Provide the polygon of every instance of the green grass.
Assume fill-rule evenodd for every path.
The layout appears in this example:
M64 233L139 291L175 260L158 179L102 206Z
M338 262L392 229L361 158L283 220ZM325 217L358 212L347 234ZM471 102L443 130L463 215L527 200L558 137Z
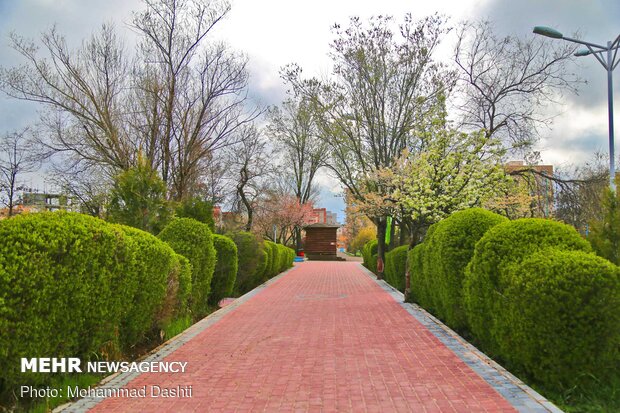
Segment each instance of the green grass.
M95 385L97 383L103 378L101 375L87 374L77 374L73 375L59 376L53 380L51 384L47 387L51 389L63 389L62 393L63 397L39 399L35 399L32 404L22 406L18 407L17 411L36 413L46 413L63 404L70 401L66 394L67 387L75 387L84 388Z
M567 413L613 413L620 412L620 375L608 381L600 381L586 388L572 388L561 391L541 387L529 384L530 386L547 398Z

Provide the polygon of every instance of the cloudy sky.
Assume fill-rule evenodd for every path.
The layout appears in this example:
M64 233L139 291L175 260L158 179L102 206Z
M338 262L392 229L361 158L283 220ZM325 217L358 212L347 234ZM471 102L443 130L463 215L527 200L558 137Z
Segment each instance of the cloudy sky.
M249 56L251 77L250 85L252 97L264 104L278 104L285 96L285 89L278 76L279 67L292 62L299 63L307 75L327 74L330 69L327 51L331 38L330 26L337 22L345 24L350 16L394 15L398 20L407 11L419 18L437 12L449 15L454 23L464 19L488 18L494 21L497 28L506 34L530 37L534 25L551 25L567 35L578 32L584 40L603 44L620 34L620 2L616 0L438 0L431 1L411 0L318 0L312 1L260 0L232 0L232 10L228 17L217 29L215 35ZM17 62L17 55L8 46L7 35L11 31L34 38L55 23L72 45L77 45L104 22L114 22L131 45L133 35L126 25L131 19L131 11L141 8L141 0L0 0L0 66L11 66ZM575 69L588 83L580 87L579 94L564 97L562 105L555 108L558 115L550 129L543 131L543 138L538 146L544 162L560 166L587 161L595 151L607 151L607 95L605 71L592 56L580 59ZM32 124L36 119L36 107L25 103L12 101L0 96L0 134ZM336 211L343 218L343 202L338 196L338 184L324 175L320 180L323 186L320 205ZM616 107L620 107L620 69L615 86ZM448 58L452 47L448 38L442 52Z

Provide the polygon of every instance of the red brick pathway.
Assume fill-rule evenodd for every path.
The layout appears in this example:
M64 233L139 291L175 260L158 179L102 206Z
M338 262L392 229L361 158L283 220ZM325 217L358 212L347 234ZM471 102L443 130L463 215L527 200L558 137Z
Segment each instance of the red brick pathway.
M189 361L187 374L143 374L128 384L126 388L155 384L165 387L192 385L193 398L109 398L97 405L94 412L135 412L139 411L202 412L290 411L309 412L453 412L515 411L510 404L409 314L385 291L361 271L357 263L305 262L234 310L169 356L167 360Z

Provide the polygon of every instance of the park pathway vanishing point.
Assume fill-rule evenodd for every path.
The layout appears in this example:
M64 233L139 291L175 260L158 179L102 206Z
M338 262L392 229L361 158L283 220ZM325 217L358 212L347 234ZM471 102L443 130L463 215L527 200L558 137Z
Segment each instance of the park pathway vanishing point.
M415 306L398 302L398 294L386 285L373 279L358 262L305 262L200 322L153 354L148 360L188 361L188 373L164 374L118 375L103 385L107 387L140 388L155 385L167 388L192 386L192 398L133 398L83 399L69 406L65 411L124 412L239 412L254 411L277 412L461 412L558 411L554 406L461 340Z

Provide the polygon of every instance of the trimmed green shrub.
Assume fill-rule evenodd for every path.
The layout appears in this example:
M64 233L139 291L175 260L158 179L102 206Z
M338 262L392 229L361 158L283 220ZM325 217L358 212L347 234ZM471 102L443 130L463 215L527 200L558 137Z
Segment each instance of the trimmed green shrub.
M20 373L20 357L78 357L86 361L98 355L113 359L119 352L119 329L123 320L131 320L130 306L139 287L136 260L136 242L125 234L119 227L87 215L57 212L23 215L0 221L0 377L0 393L7 394L14 386L46 384L53 375L37 373Z
M213 239L217 257L216 265L211 283L211 292L209 296L209 302L216 305L221 299L232 295L234 284L236 279L238 266L237 247L233 240L225 236L217 234L213 234Z
M175 314L173 318L178 319L190 315L191 311L192 281L192 274L193 270L190 261L182 255L178 254L176 256L179 264L178 269L178 287L175 300L174 301Z
M213 215L213 204L198 197L194 197L183 201L176 207L175 212L177 217L182 218L191 218L208 225L211 231L215 232L215 225Z
M235 295L240 295L253 289L259 283L256 281L261 280L265 262L263 256L264 251L263 243L253 234L249 232L230 232L225 235L234 241L237 247L238 255L238 270L234 290ZM260 269L261 260L263 265Z
M404 292L405 286L405 278L407 259L408 245L404 245L393 249L386 254L385 277L385 281L402 292Z
M261 250L262 252L259 256L259 261L257 266L256 271L253 277L252 287L248 291L254 288L264 282L268 277L267 273L270 265L269 261L270 257L269 246L268 248L263 241Z
M263 282L271 278L277 274L279 269L278 251L277 244L271 241L264 241L265 246L265 250L267 251L269 255L268 264L263 278Z
M424 277L424 264L425 244L422 243L417 245L412 249L408 251L408 257L410 277L410 285L411 293L408 301L415 302L426 309L430 309L431 305L425 278Z
M136 254L136 266L133 271L134 281L137 287L131 301L126 303L127 313L121 323L120 336L127 349L140 342L146 333L157 327L156 322L172 318L174 307L165 308L165 299L169 295L172 301L176 298L179 282L179 262L178 255L165 243L151 234L131 227L118 225L120 229L133 241Z
M503 286L504 304L495 316L495 327L493 332L499 355L513 367L524 372L539 382L559 388L566 388L592 381L592 375L601 380L607 379L610 374L617 373L620 343L620 269L608 261L592 254L581 251L563 251L555 249L545 249L505 268L503 272Z
M434 292L434 283L428 278L426 251L426 243L424 242L417 245L409 251L410 286L411 292L409 301L417 303L432 313L435 307ZM426 233L426 239L432 236L436 228L436 224L429 227Z
M208 313L208 299L213 275L216 263L216 253L213 244L213 236L207 225L190 218L176 218L164 228L158 237L169 244L173 250L187 258L192 265L192 282L191 305L193 319L199 319Z
M364 245L362 249L363 265L375 274L377 271L377 260L378 242L375 238Z
M510 265L516 265L538 251L552 247L565 250L592 251L589 243L583 239L573 227L551 220L531 218L506 222L489 229L476 245L472 259L466 268L463 294L469 328L482 345L484 350L492 354L497 354L497 343L493 336L496 328L494 315L503 312L506 301L504 294L508 278L506 270Z
M295 255L295 251L287 246L281 244L277 244L279 259L279 268L278 273L282 272L286 270L292 266Z
M455 329L462 329L467 326L462 293L465 268L473 256L475 244L484 235L486 231L494 226L507 221L506 218L486 210L478 208L473 208L454 213L447 218L434 225L431 234L427 236L424 242L426 246L424 273L426 285L433 287L427 292L431 295L437 316L446 322L446 324Z

